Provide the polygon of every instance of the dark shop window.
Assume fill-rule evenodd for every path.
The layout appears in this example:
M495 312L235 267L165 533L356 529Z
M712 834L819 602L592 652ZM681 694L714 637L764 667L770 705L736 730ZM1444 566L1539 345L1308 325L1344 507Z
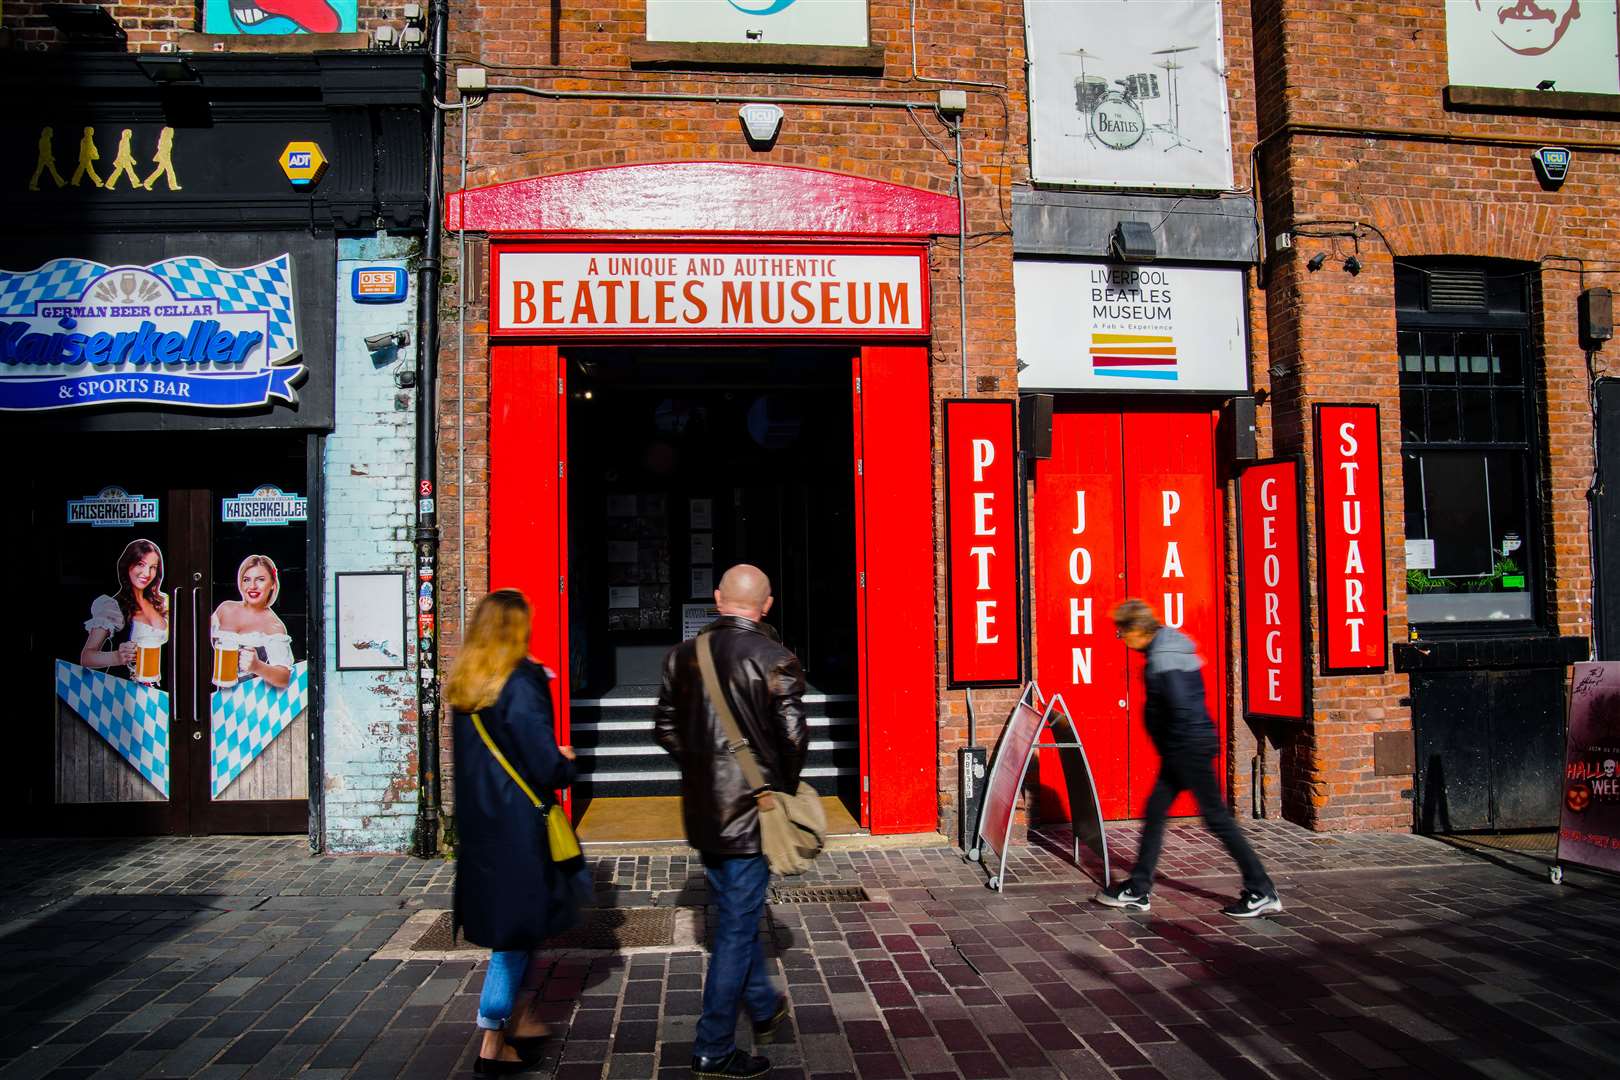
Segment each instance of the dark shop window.
M1528 314L1529 272L1521 266L1494 263L1398 264L1396 289L1403 472L1406 513L1406 580L1409 621L1414 624L1523 624L1535 622L1539 547L1535 498L1534 396Z

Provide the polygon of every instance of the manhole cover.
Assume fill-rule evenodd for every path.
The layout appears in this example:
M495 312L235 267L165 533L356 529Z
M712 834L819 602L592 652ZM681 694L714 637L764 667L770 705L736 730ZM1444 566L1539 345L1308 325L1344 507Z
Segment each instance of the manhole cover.
M578 927L545 943L546 949L601 950L674 945L676 913L674 908L594 909L587 912L585 921ZM411 951L481 950L451 934L451 912L443 912L411 946Z
M769 902L773 904L832 903L867 903L870 898L865 889L859 886L812 886L790 887L777 886L770 889Z

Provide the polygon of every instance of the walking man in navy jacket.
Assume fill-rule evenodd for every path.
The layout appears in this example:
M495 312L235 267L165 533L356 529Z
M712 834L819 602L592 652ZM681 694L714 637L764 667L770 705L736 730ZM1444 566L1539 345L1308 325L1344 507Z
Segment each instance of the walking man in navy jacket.
M1237 900L1222 909L1225 914L1242 919L1281 912L1282 905L1271 880L1222 799L1214 769L1219 740L1207 709L1200 660L1193 641L1177 630L1161 624L1151 606L1138 599L1126 599L1111 612L1118 637L1129 647L1146 655L1144 724L1162 760L1157 780L1147 802L1137 860L1129 878L1095 894L1099 904L1134 911L1149 911L1153 874L1161 851L1169 808L1180 791L1191 791L1208 830L1222 842L1241 870L1243 886Z

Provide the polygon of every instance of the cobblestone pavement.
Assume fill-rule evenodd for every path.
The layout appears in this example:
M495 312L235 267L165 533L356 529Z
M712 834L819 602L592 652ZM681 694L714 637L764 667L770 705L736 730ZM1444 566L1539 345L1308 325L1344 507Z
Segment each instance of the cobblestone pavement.
M943 846L829 851L804 884L865 886L871 902L774 904L762 932L794 1006L791 1035L768 1049L782 1080L1017 1077L1210 1077L1593 1076L1620 1064L1620 881L1568 869L1561 887L1547 883L1546 858L1467 850L1412 836L1318 835L1275 822L1244 823L1285 896L1279 918L1238 923L1217 914L1237 883L1220 849L1192 823L1173 826L1151 914L1125 915L1086 902L1095 882L1061 858L1063 835L1015 854L1001 895L983 889L984 872ZM468 1074L475 1045L473 1018L483 967L478 954L378 959L410 919L448 906L451 867L394 856L310 858L299 839L212 838L129 841L0 841L7 882L0 898L0 1077L440 1077ZM643 951L545 954L533 970L558 1033L537 1075L572 1078L684 1076L701 995L702 948L680 945ZM701 907L707 899L696 860L667 849L599 854L593 867L604 905ZM1112 830L1116 876L1132 859L1133 829Z

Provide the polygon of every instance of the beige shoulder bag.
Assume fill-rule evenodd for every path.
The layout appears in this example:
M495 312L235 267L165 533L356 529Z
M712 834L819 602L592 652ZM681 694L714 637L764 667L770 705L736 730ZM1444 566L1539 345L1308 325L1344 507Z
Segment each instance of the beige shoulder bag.
M772 871L783 876L802 874L824 848L827 829L824 805L815 789L801 781L796 791L791 794L770 789L729 707L717 675L708 635L702 633L696 640L696 650L706 694L725 731L728 745L756 799L771 795L771 805L758 807L762 851Z

